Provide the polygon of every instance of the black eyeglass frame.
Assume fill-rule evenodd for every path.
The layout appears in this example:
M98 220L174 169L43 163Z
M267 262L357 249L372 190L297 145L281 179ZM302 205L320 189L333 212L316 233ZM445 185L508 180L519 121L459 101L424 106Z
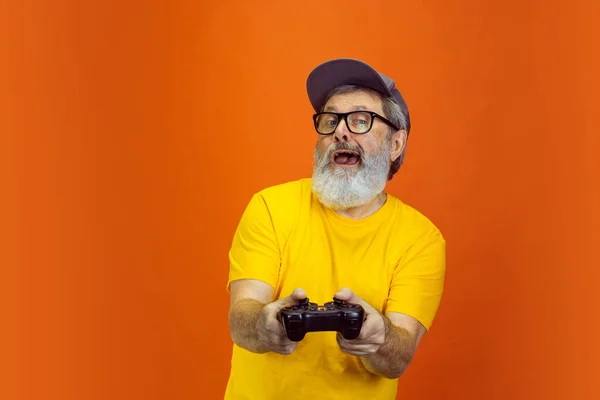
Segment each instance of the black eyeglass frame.
M349 131L355 134L364 134L368 133L372 129L375 118L379 119L396 130L400 130L397 126L390 121L384 117L372 111L360 110L353 111L344 113L328 112L320 112L313 115L313 121L315 129L319 135L330 135L334 133L338 126L341 120L344 120L346 126ZM348 124L347 120L347 116L356 113L368 113L371 117L371 122L369 127L366 131L362 132L354 132ZM336 115L337 119L337 124L330 133L322 133L318 131L317 124L317 118L321 115L325 114Z

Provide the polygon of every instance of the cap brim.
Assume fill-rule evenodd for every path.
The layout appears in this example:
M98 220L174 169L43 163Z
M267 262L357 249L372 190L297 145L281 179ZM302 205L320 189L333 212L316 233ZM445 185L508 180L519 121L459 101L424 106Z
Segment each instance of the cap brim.
M342 85L358 85L368 87L378 92L387 96L392 96L388 88L379 73L367 64L359 60L347 58L342 58L325 62L316 67L309 75L307 79L307 91L310 102L316 112L320 112L324 105L327 95L335 88Z

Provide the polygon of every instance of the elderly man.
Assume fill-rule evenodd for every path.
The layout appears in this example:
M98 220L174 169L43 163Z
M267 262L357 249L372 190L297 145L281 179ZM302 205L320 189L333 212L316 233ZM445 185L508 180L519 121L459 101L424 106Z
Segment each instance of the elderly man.
M408 109L393 80L361 61L352 59L335 59L317 66L307 78L308 96L316 113L313 117L317 136L312 177L267 188L252 196L235 233L229 255L230 331L234 344L231 370L225 399L395 399L398 379L408 367L424 334L431 326L442 296L445 273L445 240L433 223L416 210L383 190L402 164L410 128ZM290 341L280 318L281 309L307 299L321 305L334 299L361 305L366 313L359 336L349 340L337 331L309 332L301 341Z

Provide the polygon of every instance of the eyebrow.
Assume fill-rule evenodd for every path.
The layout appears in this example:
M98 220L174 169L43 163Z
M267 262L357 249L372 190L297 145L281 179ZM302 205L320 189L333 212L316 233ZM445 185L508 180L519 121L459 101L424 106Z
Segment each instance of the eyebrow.
M356 105L351 108L351 111L365 111L369 110L368 107L367 107L363 105ZM336 110L336 108L331 106L328 106L324 108L324 112L330 111L335 112Z

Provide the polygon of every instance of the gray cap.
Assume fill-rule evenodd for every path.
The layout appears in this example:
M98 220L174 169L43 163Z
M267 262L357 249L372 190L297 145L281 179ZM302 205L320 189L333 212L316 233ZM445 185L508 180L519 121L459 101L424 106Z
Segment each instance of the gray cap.
M407 124L407 132L410 132L410 119L407 105L399 91L395 86L395 82L384 74L378 72L366 63L356 59L346 58L340 58L324 62L312 70L307 79L307 90L309 99L315 111L320 112L330 91L341 85L358 85L370 88L386 96L394 98L399 105L406 118Z

